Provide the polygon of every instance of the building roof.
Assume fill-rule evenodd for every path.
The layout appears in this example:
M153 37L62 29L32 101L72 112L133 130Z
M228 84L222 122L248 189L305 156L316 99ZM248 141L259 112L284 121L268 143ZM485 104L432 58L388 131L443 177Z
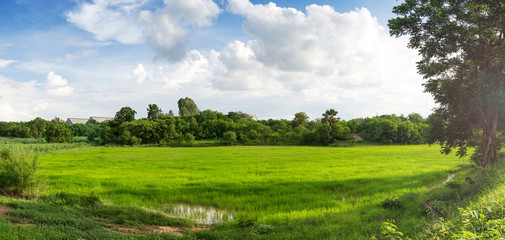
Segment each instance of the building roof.
M66 122L71 125L78 124L87 124L85 123L89 120L85 118L67 118L67 121Z
M100 123L101 122L107 121L109 120L113 120L113 118L105 117L99 117L93 116L89 118L91 120L92 119Z
M255 114L248 114L245 116L249 119L251 119L257 121L257 118Z

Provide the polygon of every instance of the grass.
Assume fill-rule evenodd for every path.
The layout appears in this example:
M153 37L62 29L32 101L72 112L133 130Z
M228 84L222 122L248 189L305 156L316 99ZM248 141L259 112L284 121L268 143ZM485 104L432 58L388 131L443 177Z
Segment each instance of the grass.
M40 174L48 176L50 184L48 194L56 194L63 191L70 194L85 195L94 194L104 201L107 205L173 214L180 205L192 207L203 206L204 210L217 210L234 220L216 225L210 231L196 232L188 235L196 238L231 239L255 238L260 239L364 239L378 234L381 222L386 219L399 218L402 210L389 210L378 207L384 200L409 195L414 198L432 186L441 183L450 173L458 170L465 161L454 156L440 155L438 147L418 146L362 146L347 148L319 147L242 146L194 148L137 147L133 148L105 147L60 150L54 153L39 156ZM416 234L426 226L427 213L417 208L411 211L415 214L401 226L402 231Z
M37 152L46 152L65 149L78 148L83 148L91 146L87 141L86 137L74 137L74 142L70 143L47 143L45 139L27 138L14 138L0 137L0 149L6 147L13 147L27 149Z

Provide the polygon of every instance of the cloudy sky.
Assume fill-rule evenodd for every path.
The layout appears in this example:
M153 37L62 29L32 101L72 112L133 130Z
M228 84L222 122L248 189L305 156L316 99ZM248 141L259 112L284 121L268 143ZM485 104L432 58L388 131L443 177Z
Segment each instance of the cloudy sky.
M0 6L0 121L25 121L39 116L46 119L71 117L112 116L123 106L130 106L138 112L137 117L145 117L147 104L155 103L166 112L172 110L177 113L177 100L182 97L191 97L201 109L210 109L222 112L239 111L256 114L261 119L292 119L295 112L306 112L312 119L319 118L326 109L335 108L341 118L348 119L393 113L402 114L417 112L427 117L434 105L430 95L423 93L422 78L416 72L415 63L418 58L415 51L407 48L407 40L390 37L386 23L393 15L390 10L400 1L390 0L313 0L309 1L287 0L264 1L254 0L3 0Z

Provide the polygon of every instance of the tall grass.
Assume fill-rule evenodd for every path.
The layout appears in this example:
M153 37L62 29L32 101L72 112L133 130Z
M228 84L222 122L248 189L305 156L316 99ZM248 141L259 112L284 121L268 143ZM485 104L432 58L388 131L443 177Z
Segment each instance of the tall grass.
M36 195L38 186L40 183L37 172L37 156L31 152L20 148L5 148L0 150L0 193L5 195L18 196Z
M0 137L0 148L5 147L13 147L26 149L31 151L40 152L47 152L57 150L69 149L74 148L82 148L90 146L85 137L75 137L73 143L47 143L45 139L27 138L12 138Z

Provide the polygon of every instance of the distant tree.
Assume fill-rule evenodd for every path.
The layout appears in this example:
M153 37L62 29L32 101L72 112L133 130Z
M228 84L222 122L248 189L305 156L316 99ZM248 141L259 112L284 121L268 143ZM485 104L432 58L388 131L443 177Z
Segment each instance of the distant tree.
M86 125L96 125L100 123L96 120L91 118L86 122Z
M231 111L233 112L228 112L227 117L232 120L234 121L238 121L240 119L246 118L247 116L247 114L240 111L236 112Z
M181 116L193 116L198 114L199 112L198 108L194 101L191 98L187 97L185 98L180 98L178 102L179 114Z
M328 109L323 115L322 123L328 123L330 126L334 124L339 122L341 120L335 116L339 113L337 111L333 109Z
M419 123L424 122L424 118L418 113L412 113L408 115L408 121L416 123Z
M118 121L119 122L127 122L135 120L135 115L137 112L131 108L129 107L122 107L116 114L114 118L114 120Z
M147 110L147 118L151 120L154 120L158 118L162 115L162 110L155 104L149 104Z
M73 133L69 125L63 122L57 120L55 121L51 121L46 128L46 130L45 137L47 142L54 143L61 143L72 142L73 140Z
M306 126L309 118L305 112L298 112L297 114L296 112L294 119L293 118L294 127L301 126Z
M65 121L64 121L60 118L58 117L54 117L51 121L51 122L56 123L65 123Z
M47 124L47 121L39 117L38 117L33 120L29 122L30 130L32 137L37 138L41 138L44 136Z
M169 110L168 116L170 117L174 117L175 116L172 110Z
M237 137L235 133L236 132L230 131L226 131L228 132L224 132L223 136L223 140L226 144L231 145L232 145L237 142Z

